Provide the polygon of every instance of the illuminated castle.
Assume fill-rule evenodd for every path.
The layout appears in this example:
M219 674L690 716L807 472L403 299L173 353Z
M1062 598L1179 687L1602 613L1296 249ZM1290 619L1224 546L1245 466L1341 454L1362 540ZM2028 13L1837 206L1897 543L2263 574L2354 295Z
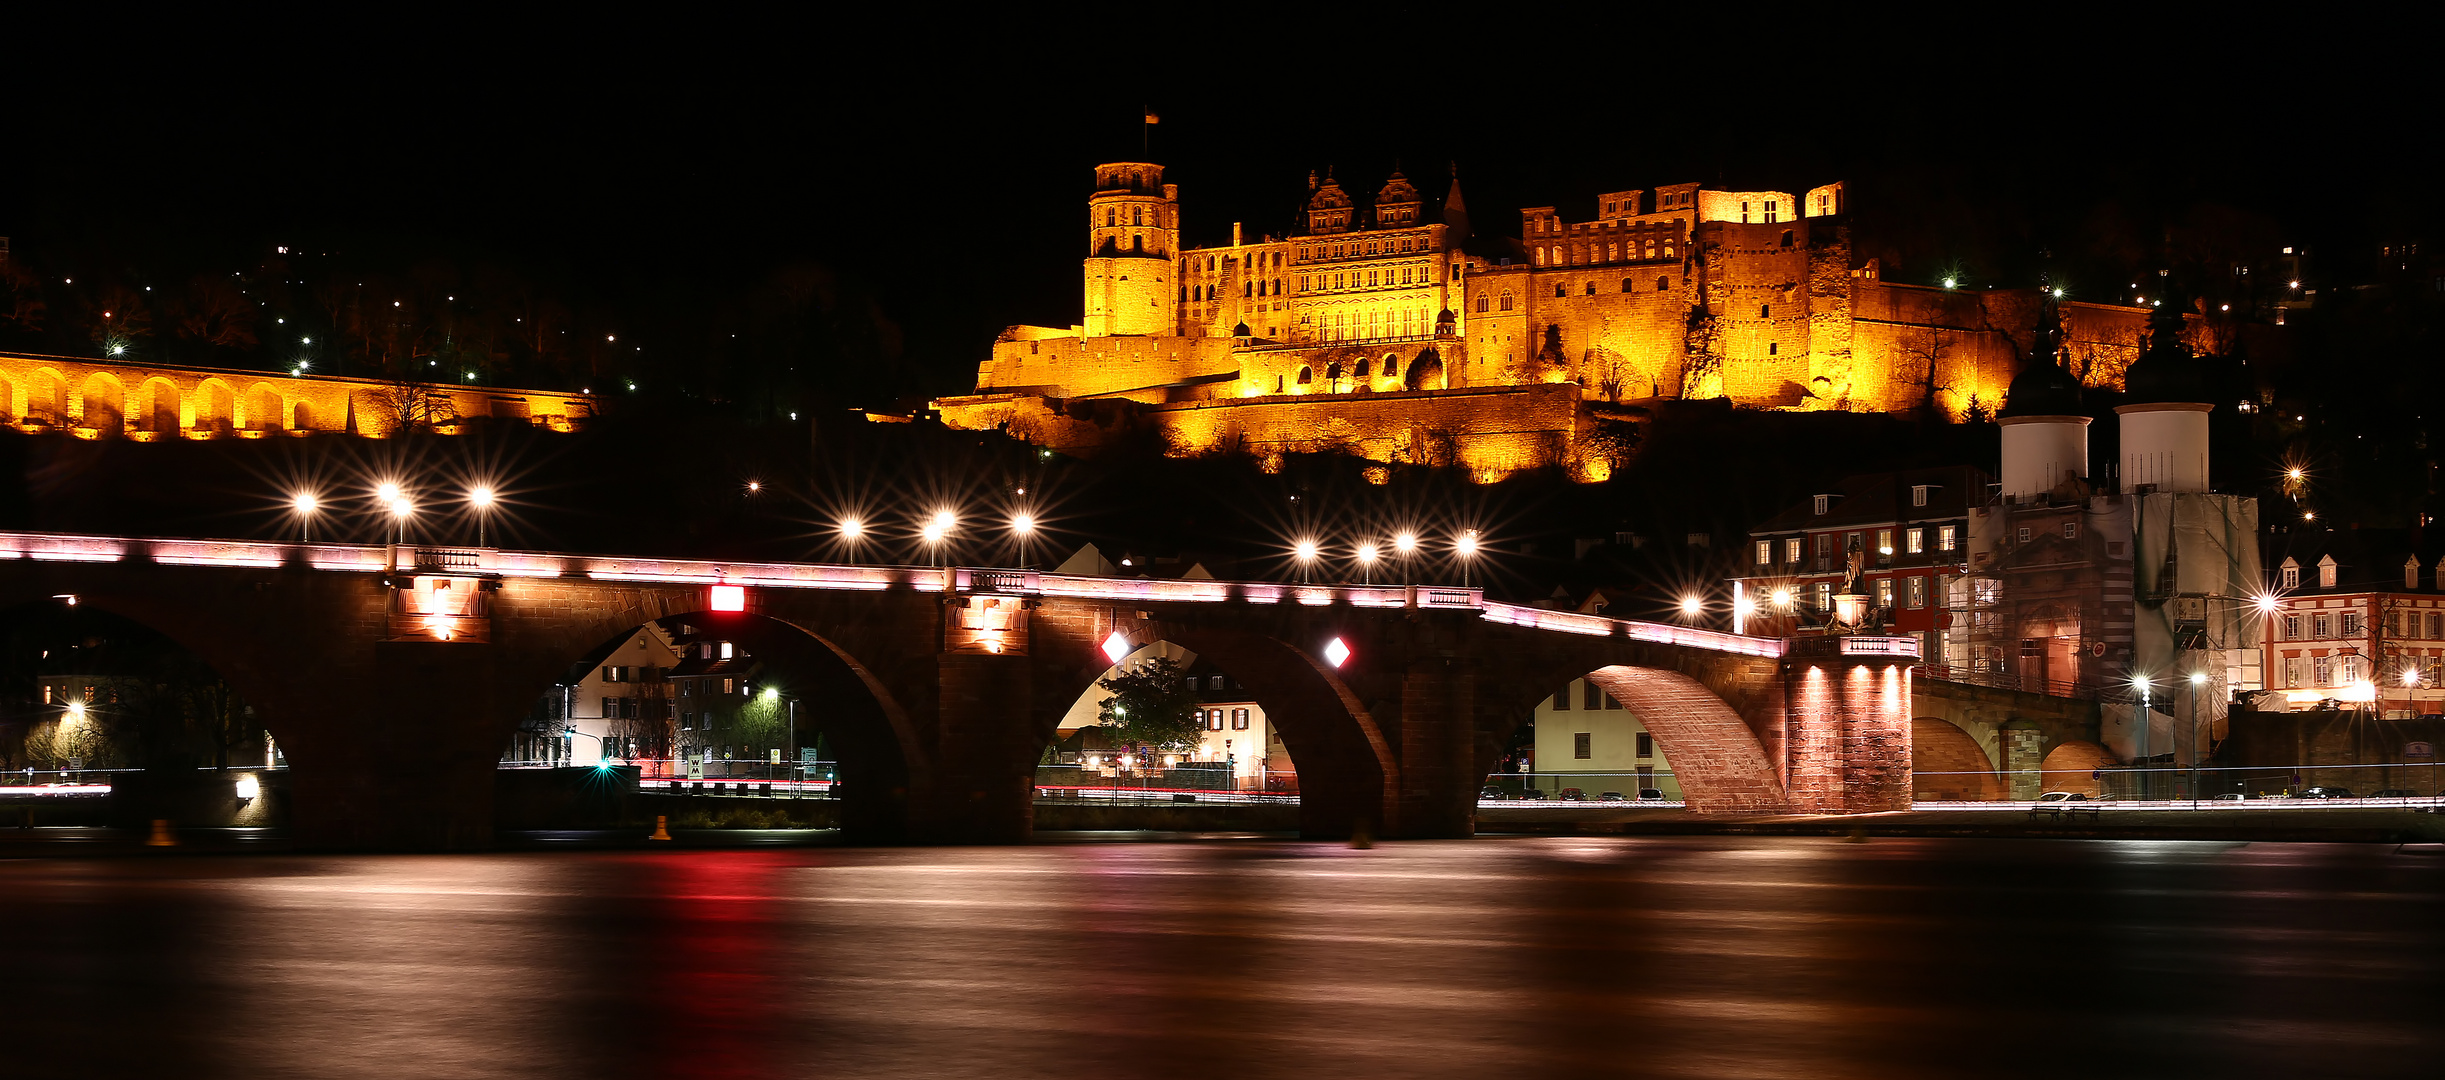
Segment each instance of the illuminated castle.
M1794 192L1714 190L1696 183L1601 193L1591 219L1571 222L1552 206L1522 209L1520 237L1473 238L1456 171L1437 216L1408 178L1396 171L1364 206L1333 179L1312 177L1296 234L1249 239L1235 222L1228 246L1183 249L1180 195L1155 163L1098 165L1090 198L1082 323L1065 328L1010 326L979 368L975 393L935 403L949 425L1000 429L1059 449L1093 448L1131 411L1160 428L1181 452L1233 447L1269 456L1292 450L1348 450L1376 460L1463 465L1489 479L1519 468L1558 465L1593 480L1609 468L1586 439L1612 403L1653 398L1725 398L1756 408L1885 411L1931 407L1957 416L1998 407L2020 349L2005 330L2034 324L2035 290L1970 292L1883 283L1875 261L1854 265L1841 183ZM2066 303L2067 351L2095 383L2111 385L2137 351L2142 310Z

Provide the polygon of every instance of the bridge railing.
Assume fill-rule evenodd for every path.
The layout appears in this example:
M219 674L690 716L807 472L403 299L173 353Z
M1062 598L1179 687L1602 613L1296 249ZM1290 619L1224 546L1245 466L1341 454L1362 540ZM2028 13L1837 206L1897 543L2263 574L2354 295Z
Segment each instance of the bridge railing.
M0 559L84 562L152 561L161 564L273 568L302 561L320 571L381 572L413 567L417 573L515 578L582 578L604 581L872 591L905 588L921 592L977 591L1117 602L1296 604L1305 607L1407 608L1480 612L1491 622L1580 635L1624 638L1741 655L1781 658L1788 650L1784 640L1486 601L1481 589L1425 585L1384 585L1090 577L1011 569L657 559L425 545L377 545L109 537L62 534L0 533Z

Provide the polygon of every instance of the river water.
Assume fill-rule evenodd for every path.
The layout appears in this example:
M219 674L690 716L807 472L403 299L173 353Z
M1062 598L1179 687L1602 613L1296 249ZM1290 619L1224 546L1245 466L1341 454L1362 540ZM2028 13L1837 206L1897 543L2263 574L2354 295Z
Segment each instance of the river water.
M252 856L0 861L1 1076L336 1077L1731 1076L2445 1076L2445 854L2375 845L1679 837L1505 838L1350 847L1271 840L1046 843L1014 848L554 852L458 856Z

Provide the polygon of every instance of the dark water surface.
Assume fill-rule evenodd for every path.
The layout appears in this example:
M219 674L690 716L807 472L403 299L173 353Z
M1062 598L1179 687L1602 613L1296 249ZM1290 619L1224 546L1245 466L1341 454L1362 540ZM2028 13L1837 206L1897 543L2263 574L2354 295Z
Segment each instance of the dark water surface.
M1022 848L559 853L462 856L52 859L0 862L0 1076L324 1077L651 1076L1467 1076L2441 1076L2445 1064L2445 857L2378 846L2069 841L1491 838L1349 847L1271 841L1041 844Z

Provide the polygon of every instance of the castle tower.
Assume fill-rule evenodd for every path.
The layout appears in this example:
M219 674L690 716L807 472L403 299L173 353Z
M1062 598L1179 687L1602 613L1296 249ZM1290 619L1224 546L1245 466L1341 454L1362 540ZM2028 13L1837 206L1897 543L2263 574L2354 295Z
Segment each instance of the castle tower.
M2088 476L2087 429L2092 421L2083 412L2079 385L2060 365L2062 327L2053 289L2042 282L2040 314L2028 359L2010 385L1998 421L2001 431L2001 492L2009 497L2023 498L2049 492L2069 478Z
M1090 198L1090 251L1084 267L1086 337L1169 334L1175 327L1171 260L1178 249L1177 185L1163 184L1161 165L1123 162L1097 165L1095 189Z
M2181 340L2183 321L2180 306L2164 296L2152 314L2147 352L2126 371L2127 403L2117 407L2121 431L2121 482L2127 491L2148 484L2163 492L2208 492L2209 413L2212 407L2197 363Z

